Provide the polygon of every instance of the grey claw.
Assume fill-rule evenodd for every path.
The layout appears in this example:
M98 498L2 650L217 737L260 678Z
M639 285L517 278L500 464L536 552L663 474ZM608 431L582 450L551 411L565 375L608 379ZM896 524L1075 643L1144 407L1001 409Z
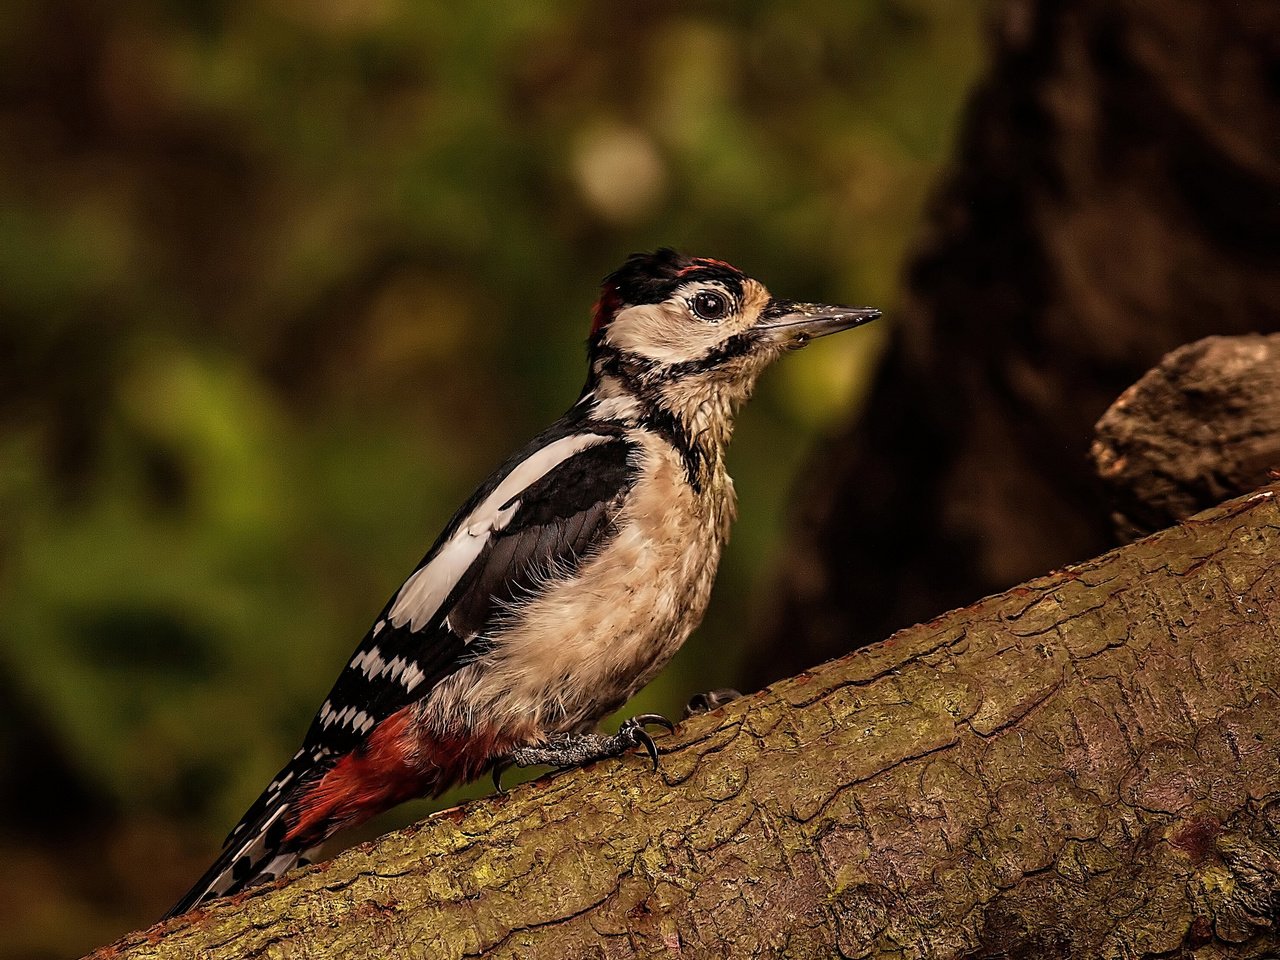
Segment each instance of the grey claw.
M500 761L493 764L492 775L493 781L496 792L500 795L505 795L506 791L502 785L501 779L504 772L509 768L511 764L507 762Z
M653 768L655 772L659 769L659 756L656 744L653 739L642 726L638 725L631 730L630 735L639 742L639 744L643 745L653 764Z
M646 725L651 724L661 726L670 731L674 731L675 725L664 716L657 714L643 714L632 717L628 722L642 728Z
M649 724L661 726L670 731L674 729L674 725L666 718L657 714L642 714L630 718L619 728L619 734L637 745L643 746L651 759L656 772L659 767L659 755L657 746L652 737L645 729L645 725Z

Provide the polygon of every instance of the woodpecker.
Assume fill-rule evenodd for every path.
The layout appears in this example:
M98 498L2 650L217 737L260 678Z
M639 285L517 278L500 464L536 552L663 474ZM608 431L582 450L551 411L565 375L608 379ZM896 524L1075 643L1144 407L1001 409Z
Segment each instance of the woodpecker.
M575 766L643 747L658 759L644 725L667 721L652 715L634 717L609 736L594 728L655 676L701 621L735 512L736 496L724 459L735 416L766 366L788 349L877 318L878 310L802 303L772 297L763 285L724 261L689 257L663 249L630 257L604 280L588 339L589 371L584 390L568 412L501 465L464 504L376 619L318 711L299 749L229 834L220 857L166 916L276 877L310 858L329 836L411 798L432 795L510 765Z

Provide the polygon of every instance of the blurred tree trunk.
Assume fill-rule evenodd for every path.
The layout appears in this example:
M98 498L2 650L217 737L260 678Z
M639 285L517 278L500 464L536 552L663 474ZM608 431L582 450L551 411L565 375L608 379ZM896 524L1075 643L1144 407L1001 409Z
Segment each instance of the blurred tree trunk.
M1196 955L1215 958L1276 956L1280 943L1274 910L1280 888L1280 665L1275 624L1280 621L1280 487L1271 487L1138 543L953 613L688 723L666 739L660 777L639 756L605 763L465 806L268 887L127 938L95 958L239 958L265 956L604 958L694 956L1056 958Z
M1209 3L1186 0L1012 0L1003 4L993 34L993 66L970 100L954 166L941 185L906 273L906 302L894 316L894 339L859 422L817 455L795 501L803 505L782 570L772 624L759 635L747 683L762 684L1064 563L1094 555L1112 543L1108 509L1086 462L1093 425L1112 400L1167 352L1208 334L1280 330L1280 5L1273 0Z

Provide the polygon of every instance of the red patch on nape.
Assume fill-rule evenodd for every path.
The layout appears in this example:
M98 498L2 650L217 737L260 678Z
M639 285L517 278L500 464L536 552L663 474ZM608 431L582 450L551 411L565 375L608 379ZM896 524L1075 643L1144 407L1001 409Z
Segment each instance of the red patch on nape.
M413 722L413 706L402 709L375 727L362 746L345 755L300 799L297 818L285 838L316 844L342 827L356 825L407 800L429 795L436 796L455 784L480 777L498 755L507 752L513 744L493 731L475 731L468 735L432 737Z
M608 285L602 288L602 292L593 309L593 317L591 331L592 335L596 334L602 327L609 323L622 305L621 295L616 287L612 285Z
M683 276L694 271L711 267L720 268L730 270L736 273L742 273L739 269L733 265L725 261L713 258L694 258L692 262L689 266L683 268L678 272L677 276Z

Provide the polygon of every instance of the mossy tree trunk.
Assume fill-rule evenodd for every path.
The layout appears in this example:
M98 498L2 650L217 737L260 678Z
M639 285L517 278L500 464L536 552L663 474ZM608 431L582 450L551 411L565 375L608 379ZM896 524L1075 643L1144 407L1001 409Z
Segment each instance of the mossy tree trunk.
M467 805L264 888L126 939L93 955L98 958L435 957L882 956L931 958L1148 956L1261 957L1280 951L1275 912L1280 880L1280 487L1269 487L1125 548L976 603L684 724L664 741L660 775L639 756L600 764Z

